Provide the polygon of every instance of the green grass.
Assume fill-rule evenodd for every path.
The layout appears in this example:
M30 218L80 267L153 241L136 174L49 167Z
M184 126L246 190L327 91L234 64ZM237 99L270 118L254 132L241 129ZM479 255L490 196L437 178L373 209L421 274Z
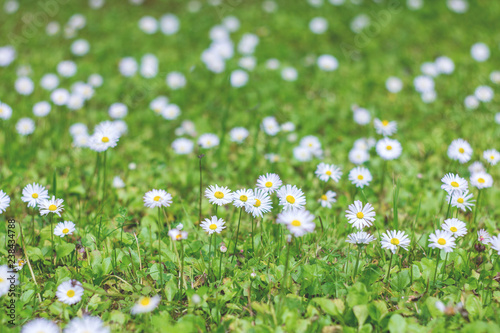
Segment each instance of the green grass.
M221 10L205 4L198 13L187 12L185 1L147 1L142 7L109 0L101 10L90 10L85 1L62 4L53 20L64 25L73 13L84 13L88 24L76 35L91 42L90 54L80 58L70 54L71 39L45 35L45 25L34 29L34 35L15 45L18 56L12 65L0 68L0 100L13 107L13 117L7 121L0 120L0 188L11 197L11 206L0 217L0 253L7 257L7 219L16 218L16 257L30 258L37 285L26 265L21 271L16 302L16 327L9 329L4 310L10 298L1 297L0 325L5 332L16 332L32 318L45 317L64 327L70 319L88 312L103 319L113 332L231 331L242 332L356 332L443 332L455 330L496 333L499 329L500 284L492 279L500 269L497 254L487 246L485 252L476 252L469 234L446 259L442 252L435 284L437 252L427 248L428 235L444 220L448 204L439 179L450 171L469 178L468 166L452 163L445 153L452 140L463 137L474 147L473 161L480 160L483 150L497 148L500 126L493 121L500 100L497 87L487 78L499 65L499 2L471 1L468 13L460 15L449 11L443 1L427 1L420 11L410 11L402 1L383 24L380 12L390 5L367 1L362 5L310 7L305 1L279 1L277 13L263 13L260 3L225 1L224 14L238 16L242 27L230 36L236 45L243 33L252 32L261 37L255 53L258 64L245 87L235 90L228 82L230 72L237 67L238 54L227 62L224 74L209 73L200 59L201 52L209 46L208 29L221 22ZM209 237L199 226L199 154L203 152L203 190L212 183L236 189L253 188L259 175L275 171L286 184L295 184L307 194L307 207L316 217L316 232L291 241L286 280L284 275L288 250L275 221L280 209L273 197L274 210L256 221L254 243L250 243L251 217L243 212L237 249L244 252L232 259L239 210L230 205L218 209L218 214L228 226L215 241L228 247L219 272L220 251L216 250L210 266ZM352 121L352 103L369 109L373 117L398 121L398 132L393 136L403 144L402 157L388 163L384 191L380 191L383 162L372 149L367 166L375 179L362 195L346 177L353 166L346 157L356 138L377 136L372 125L361 127ZM40 78L68 58L78 63L76 77L60 80L64 89L96 72L103 76L104 83L82 109L74 112L55 106L47 118L37 119L34 135L22 137L15 132L15 124L21 117L32 117L32 105L51 96L39 86ZM92 127L108 118L107 109L114 102L123 102L130 108L126 119L129 131L107 155L106 188L94 178L96 153L88 149L73 149L67 126L78 121ZM288 142L283 132L272 138L258 129L263 117L274 115L280 123L291 121L297 125L297 136L316 135L323 144L325 162L342 166L344 174L340 182L324 185L313 173L319 161L297 162L291 152L297 144ZM52 255L50 219L36 215L33 234L31 213L20 199L24 186L35 181L47 187L50 195L65 199L63 216L53 221L73 220L77 227L75 235L55 240L57 258ZM364 194L377 212L375 225L368 229L377 239L362 250L357 275L353 278L358 249L344 241L353 230L343 215L354 199L365 201ZM454 60L455 73L436 77L437 100L429 105L422 102L412 83L422 64L444 54ZM183 119L194 121L198 134L210 132L225 138L221 147L176 156L170 146ZM159 75L152 79L122 77L118 71L118 60L128 55L138 59L148 52L159 57ZM498 236L500 190L496 184L482 193L476 225ZM169 11L181 19L181 30L173 36L143 34L136 25L144 14L158 18ZM25 1L14 15L1 14L0 46L9 45L11 33L23 37L23 14L40 12L38 1ZM400 251L393 257L390 279L385 281L391 252L380 249L380 234L396 227L407 232L412 240L411 251ZM143 207L142 195L155 187L171 192L174 201L157 224L157 210ZM59 302L54 293L61 282L76 278L87 288L81 302L70 306ZM171 122L158 117L149 109L149 101L162 94L181 107L181 116ZM493 101L471 112L464 107L463 99L484 83L497 91ZM184 273L187 288L179 289L180 247L167 236L168 229L180 222L186 231ZM18 65L31 65L35 91L29 96L21 96L13 89ZM363 12L383 27L376 33L365 32L363 45L349 27L352 18ZM130 310L139 295L162 295L160 306L150 314L131 316ZM271 57L296 68L300 78L294 82L283 82L279 72L265 69L265 61ZM306 57L332 53L339 61L339 68L329 74L307 64ZM174 70L186 74L187 87L173 91L165 85L165 75ZM490 46L491 58L479 64L470 57L470 47L478 41ZM329 19L328 33L314 36L308 29L309 20L319 15ZM242 146L229 142L228 130L236 126L246 127L251 133ZM464 312L449 317L435 308L436 301L464 304ZM333 209L320 208L317 200L327 188L338 193ZM394 96L384 88L388 76L399 76L404 82L403 90ZM112 177L119 175L126 181L125 189L111 188ZM202 219L215 214L214 208L203 198ZM279 163L269 163L263 155L273 152L283 157ZM471 230L474 211L459 216ZM355 48L360 55L354 60L344 55L345 48ZM488 168L495 181L500 175L497 166ZM199 305L192 302L194 293L202 297ZM137 170L127 169L130 162L137 163ZM25 249L20 239L21 227L24 235Z

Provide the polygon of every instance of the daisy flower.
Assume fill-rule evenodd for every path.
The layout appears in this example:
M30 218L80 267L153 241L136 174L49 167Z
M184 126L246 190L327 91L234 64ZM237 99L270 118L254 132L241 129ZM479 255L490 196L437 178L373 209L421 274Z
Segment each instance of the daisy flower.
M62 212L64 208L63 204L64 200L62 199L56 199L55 196L51 196L53 198L49 199L40 200L38 204L41 216L42 216L46 215L50 213L57 214L60 218Z
M199 225L209 234L213 234L214 232L220 234L225 227L225 223L223 219L218 219L217 216L213 216L210 218L211 219L207 218Z
M267 173L267 174L259 176L256 186L258 188L265 192L272 193L279 189L281 187L282 183L281 179L280 178L277 174L273 173Z
M178 138L173 141L171 145L174 151L178 154L183 155L188 154L192 152L194 147L194 143L190 140L185 138Z
M467 181L456 174L448 173L440 180L444 183L441 186L442 189L446 191L449 195L455 195L460 194L467 190L468 190L468 185Z
M488 244L490 241L491 236L489 234L485 229L481 229L477 231L478 239L478 241L482 243L483 244Z
M156 295L152 297L143 297L139 298L138 302L133 306L131 310L131 314L137 314L150 312L154 310L159 304L160 300L161 299L159 295Z
M319 179L325 182L326 182L330 179L331 179L336 182L338 182L342 176L342 172L340 168L332 164L330 164L320 163L317 167L315 173Z
M57 224L54 229L54 234L55 236L59 236L62 238L67 235L72 235L75 230L75 225L73 222L69 221L65 221Z
M368 186L369 184L372 180L372 176L370 172L367 168L363 167L354 167L349 173L348 179L357 187L363 188L364 186Z
M171 205L172 201L172 195L167 192L164 190L153 189L145 194L143 198L144 204L145 206L149 208L164 207L168 207Z
M354 227L360 230L364 228L364 227L368 227L372 225L375 218L375 212L373 206L368 202L364 207L362 201L356 200L353 204L349 205L349 209L346 212L346 217L349 223Z
M1 190L0 191L0 214L1 214L6 211L10 204L10 198L6 193Z
M243 189L233 192L233 204L235 207L242 208L252 208L256 201L253 191L254 190L248 189Z
M481 162L477 161L475 162L473 162L468 168L469 172L472 174L480 172L485 172L486 170Z
M488 241L490 244L492 249L498 252L498 255L500 255L500 235L496 235L498 236L493 236L488 239Z
M30 118L21 118L16 124L16 129L19 135L25 136L29 135L33 133L35 129L35 122Z
M98 130L96 130L94 134L89 138L89 148L97 152L101 152L105 151L110 148L114 148L119 140L119 136L114 127L106 126L107 127L102 127Z
M355 148L352 148L349 153L348 158L351 163L359 165L364 163L370 159L370 156L367 150Z
M12 108L8 105L4 103L0 102L0 119L6 120L10 119L10 118L12 114Z
M30 321L23 326L21 330L21 333L59 333L60 331L58 326L53 322L47 319L43 318L37 318L35 319Z
M59 301L63 303L71 305L78 303L81 299L84 293L84 289L81 284L81 283L76 280L70 280L61 283L57 288L56 295Z
M454 194L451 197L451 203L452 207L456 207L460 209L465 212L467 210L471 210L471 207L475 205L472 203L476 201L474 200L470 200L473 198L473 194L468 191L469 190L464 190L463 192ZM448 195L446 200L450 203L450 195Z
M306 147L300 146L298 146L294 148L293 151L294 158L301 162L306 162L310 161L313 157L313 155L310 149Z
M8 293L11 286L11 284L18 285L19 283L17 274L12 272L7 265L1 265L0 268L0 297Z
M465 223L456 218L452 218L444 221L444 223L440 226L443 230L451 232L455 238L464 236L467 234L467 230L466 225Z
M236 127L232 129L229 134L232 142L243 143L244 140L248 137L249 133L249 132L246 128L240 127Z
M456 245L455 243L455 239L452 232L444 230L436 230L434 234L430 234L429 239L430 244L429 245L430 248L436 248L445 250L445 252L452 252Z
M402 147L398 140L390 139L386 137L378 141L376 145L376 150L378 155L382 158L386 160L392 160L397 158L401 155L402 151Z
M362 231L357 231L359 232L352 233L347 237L346 242L353 244L368 244L376 239L374 236L366 232Z
M47 189L46 188L36 183L32 183L34 184L29 184L23 189L21 198L23 202L28 203L28 207L36 207L39 202L39 201L44 200L49 198Z
M205 191L205 197L208 199L211 204L215 204L221 206L231 203L233 200L233 195L230 189L226 187L222 187L217 185L213 186L214 185L210 185Z
M168 234L174 241L187 239L188 235L189 234L185 231L181 231L182 227L180 230L178 227L170 230L169 230Z
M267 134L271 136L275 136L280 130L280 126L275 117L269 116L271 117L265 117L262 122L261 125L262 130Z
M14 265L14 270L19 271L21 270L26 263L26 261L25 261L21 258L20 257Z
M306 205L306 199L304 194L302 190L298 188L294 185L284 185L277 191L277 195L279 199L279 205L283 206L283 210L298 209L304 208L302 207Z
M389 249L392 253L396 253L398 247L402 247L403 249L408 250L408 246L410 245L410 240L404 231L398 231L394 230L392 231L388 231L384 234L382 236L381 246L385 249Z
M312 135L309 135L302 138L299 143L300 147L305 148L314 156L321 159L323 152L321 147L321 143L317 137Z
M98 317L84 315L82 318L76 317L71 320L68 324L64 330L64 333L85 333L89 332L96 333L109 333L110 331L109 327L105 326L102 320Z
M489 165L496 165L500 159L500 154L497 150L493 149L490 149L483 152L483 158L491 164Z
M255 189L254 192L255 199L255 203L250 207L245 207L247 213L251 213L255 219L257 216L262 218L264 213L271 211L272 207L271 203L271 199L269 195L269 192L267 192L263 189Z
M472 185L479 189L488 188L492 186L493 185L493 181L492 176L485 172L479 172L481 173L476 173L470 176L471 185Z
M381 120L375 117L374 122L374 126L376 130L376 133L380 134L384 136L390 136L397 132L397 124L395 121Z
M473 151L469 143L466 141L462 139L457 139L453 141L452 142L448 148L448 152L447 153L449 157L453 160L458 160L461 164L468 162L471 158Z
M308 233L313 232L315 228L315 224L313 221L315 217L308 211L304 209L292 209L278 214L277 219L277 223L285 224L290 232L296 237L300 237Z
M330 190L325 193L326 194L321 195L320 199L318 201L321 205L323 207L327 208L331 208L333 203L334 203L337 201L335 197L336 197L336 193L333 191Z
M198 145L203 148L208 149L212 148L219 145L219 139L217 135L209 133L207 133L201 135L198 140Z

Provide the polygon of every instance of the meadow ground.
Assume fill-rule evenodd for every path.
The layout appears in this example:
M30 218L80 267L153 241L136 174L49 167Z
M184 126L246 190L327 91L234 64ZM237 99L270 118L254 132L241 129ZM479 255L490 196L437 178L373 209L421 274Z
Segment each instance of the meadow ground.
M6 0L0 15L0 240L0 332L289 332L500 332L500 262L498 165L500 57L500 2L490 1L303 0L297 1L124 1ZM210 185L227 186L232 192L219 188L206 192Z

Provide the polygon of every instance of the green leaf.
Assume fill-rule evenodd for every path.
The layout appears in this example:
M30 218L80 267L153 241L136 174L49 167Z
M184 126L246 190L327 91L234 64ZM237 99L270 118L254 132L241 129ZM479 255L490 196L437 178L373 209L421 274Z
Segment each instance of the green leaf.
M482 319L483 314L483 310L481 302L477 296L473 295L469 295L465 302L465 308L469 313L470 317L474 319Z
M400 292L406 289L406 288L410 283L410 276L409 271L406 269L399 272L391 279L391 285L396 291Z
M62 243L64 244L60 244L56 245L56 253L58 258L62 258L67 256L72 253L75 249L75 244L71 243Z
M388 326L390 333L406 333L407 331L407 324L405 320L402 316L398 314L393 314L395 315L392 315L389 321L389 325Z
M348 290L347 300L348 306L353 307L357 305L361 305L366 304L368 303L370 299L370 295L367 290L365 285L363 283L357 282Z
M379 322L388 314L388 310L386 305L384 301L378 300L373 302L368 305L368 311L370 316L374 321Z
M357 305L353 307L353 311L358 321L358 326L360 330L368 317L368 306L366 305Z
M344 302L340 299L336 299L332 300L324 298L314 298L313 301L320 306L323 311L338 320L342 322L343 322L343 315L345 308Z

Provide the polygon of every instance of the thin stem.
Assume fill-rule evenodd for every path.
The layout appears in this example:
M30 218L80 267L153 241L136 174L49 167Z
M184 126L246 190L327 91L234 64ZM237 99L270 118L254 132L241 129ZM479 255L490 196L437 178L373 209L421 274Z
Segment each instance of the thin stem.
M238 237L240 225L241 219L243 208L241 208L240 211L238 223L236 235L235 242L233 257L232 256L231 262L233 261L235 256L236 256L237 249Z
M184 266L184 245L182 240L180 240L181 246L181 263L180 278L179 283L180 281L180 292L179 297L180 301L182 299L184 279L184 272L183 274Z
M390 273L392 262L393 256L394 254L395 253L391 251L391 255L389 264L387 273L386 278L387 282L388 282L390 277Z
M161 232L162 228L161 223L161 208L159 205L158 210L158 231L159 249L159 256L160 274L160 283L162 287L163 285L163 270L161 248Z
M449 253L446 253L444 264L442 276L443 280L444 279L446 272L446 266Z
M450 198L449 201L446 215L446 219L448 219L450 211L451 205L452 196L450 194Z
M290 243L288 244L287 245L287 251L285 265L284 273L283 278L283 282L281 286L281 293L284 294L286 286L287 286L287 279L288 267L289 257L291 245Z
M252 252L255 257L254 242L254 218L252 214L251 226L252 226Z
M198 156L199 158L199 163L200 181L200 186L199 203L199 220L201 223L202 207L202 159L204 155L202 154Z
M219 272L219 280L221 284L222 282L222 261L224 254L222 251L220 257Z
M354 271L353 276L353 281L355 280L357 273L360 257L361 251L362 246L360 245L358 245L358 253L356 262Z
M437 249L437 260L435 272L434 278L434 282L433 283L435 287L436 281L438 268L440 257L440 251L441 250Z

